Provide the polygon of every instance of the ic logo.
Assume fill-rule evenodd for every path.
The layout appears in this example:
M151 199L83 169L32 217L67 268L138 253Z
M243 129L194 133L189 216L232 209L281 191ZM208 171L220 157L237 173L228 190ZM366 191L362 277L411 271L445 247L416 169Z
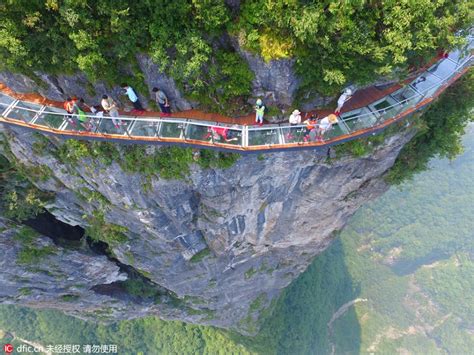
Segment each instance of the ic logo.
M4 347L4 349L5 353L9 354L13 352L14 348L13 349L13 345L9 344L5 344Z

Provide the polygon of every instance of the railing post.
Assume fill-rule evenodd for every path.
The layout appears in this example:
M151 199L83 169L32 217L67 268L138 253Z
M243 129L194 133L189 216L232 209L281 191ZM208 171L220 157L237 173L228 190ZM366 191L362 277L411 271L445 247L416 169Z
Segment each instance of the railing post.
M279 137L279 144L284 145L282 144L286 144L285 143L283 132L283 128L282 130L281 125L279 125L279 127L277 129Z
M189 124L189 120L186 120L186 122L181 122L180 124L180 128L181 130L179 139L186 141L186 130Z
M30 122L32 124L36 123L35 122L45 110L47 106L45 105L44 105L39 109L41 110L38 110L36 114Z
M20 102L20 100L15 99L5 110L2 114L3 116L7 117L8 115L11 111L16 105L16 104Z
M159 137L160 128L162 123L161 120L159 120L156 122L155 131L155 136L158 137Z
M129 131L129 128L132 128L133 122L130 126L130 127L126 125L123 128L126 134L130 139L131 137L131 135Z
M242 146L245 148L249 147L248 146L248 126L246 125L244 125L242 129Z
M127 124L126 125L122 125L126 135L129 137L131 137L131 132L133 131L134 127L137 123L137 120L126 120Z

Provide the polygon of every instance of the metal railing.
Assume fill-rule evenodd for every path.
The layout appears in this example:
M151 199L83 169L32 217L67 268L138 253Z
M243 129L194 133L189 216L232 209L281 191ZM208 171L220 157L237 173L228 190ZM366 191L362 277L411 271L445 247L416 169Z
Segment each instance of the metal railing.
M113 117L88 114L84 115L69 114L63 109L17 100L0 92L0 115L5 123L26 125L34 129L65 136L76 136L80 138L124 139L140 142L156 142L190 144L234 150L265 150L301 147L311 147L329 144L335 141L354 139L372 130L384 127L389 120L395 121L424 105L422 101L436 96L448 86L462 72L472 63L473 36L468 36L468 44L464 49L451 52L448 57L439 61L407 85L396 91L366 106L341 114L337 122L323 133L310 135L306 125L271 124L260 127L224 124L219 122L199 121L190 119L128 116Z

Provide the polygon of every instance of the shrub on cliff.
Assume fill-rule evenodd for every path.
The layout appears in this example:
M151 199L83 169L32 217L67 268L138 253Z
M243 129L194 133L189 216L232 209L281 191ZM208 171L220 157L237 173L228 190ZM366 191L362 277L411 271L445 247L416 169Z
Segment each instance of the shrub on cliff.
M37 166L33 168L29 168L17 162L10 157L11 162L4 156L0 154L0 210L3 216L19 221L23 221L34 217L44 211L44 207L49 199L53 198L49 193L43 192L36 188L28 179L36 179L40 180L49 178L50 171L48 167ZM4 153L10 155L8 150Z

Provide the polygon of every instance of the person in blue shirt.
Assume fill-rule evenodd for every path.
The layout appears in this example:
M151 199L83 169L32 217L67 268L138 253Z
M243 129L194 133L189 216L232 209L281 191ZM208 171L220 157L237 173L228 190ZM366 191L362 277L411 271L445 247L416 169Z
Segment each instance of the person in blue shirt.
M140 101L137 94L136 94L135 90L126 83L124 83L120 86L125 90L125 93L128 97L130 101L131 101L133 105L135 110L140 111L144 111L144 110Z

